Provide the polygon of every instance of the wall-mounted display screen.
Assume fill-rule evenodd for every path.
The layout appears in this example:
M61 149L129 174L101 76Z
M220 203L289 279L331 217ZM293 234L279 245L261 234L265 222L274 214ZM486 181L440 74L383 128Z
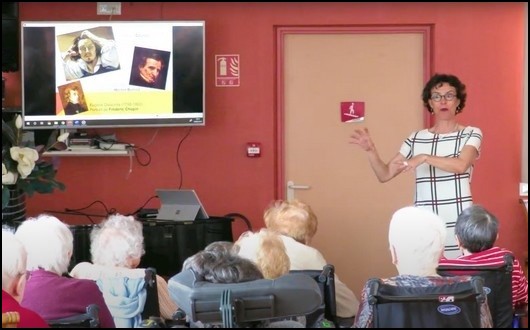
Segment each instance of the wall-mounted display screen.
M22 110L25 129L77 129L107 127L188 126L201 126L205 124L205 86L204 82L205 50L205 25L204 21L74 22L26 22L21 22L22 80Z

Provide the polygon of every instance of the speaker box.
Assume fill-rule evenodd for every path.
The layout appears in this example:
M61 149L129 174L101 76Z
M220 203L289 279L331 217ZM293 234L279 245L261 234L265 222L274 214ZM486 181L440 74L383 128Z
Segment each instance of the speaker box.
M2 5L2 72L18 71L19 67L19 55L20 51L19 42L20 38L19 29L19 17L18 2L3 2Z
M156 268L158 274L169 277L174 275L181 271L183 262L189 257L202 250L209 244L216 241L233 241L232 226L233 218L221 217L211 217L206 220L196 220L187 222L150 220L143 221L143 228L145 249L146 253L141 260L140 266L145 268L150 267Z

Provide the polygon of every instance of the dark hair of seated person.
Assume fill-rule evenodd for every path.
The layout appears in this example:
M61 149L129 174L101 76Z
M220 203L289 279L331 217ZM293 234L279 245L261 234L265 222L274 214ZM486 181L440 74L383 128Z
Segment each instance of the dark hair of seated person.
M207 251L200 251L186 260L183 265L183 269L192 269L198 276L206 281L213 283L236 283L263 279L263 275L256 264L250 260L229 252Z
M204 249L204 251L206 251L223 254L237 254L239 250L239 246L235 245L233 242L227 241L216 241L207 245Z

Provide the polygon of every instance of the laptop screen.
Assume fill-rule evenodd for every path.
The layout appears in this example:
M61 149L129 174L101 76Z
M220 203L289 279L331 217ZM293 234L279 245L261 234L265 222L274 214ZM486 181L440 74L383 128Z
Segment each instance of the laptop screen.
M169 189L157 189L156 192L160 200L161 206L156 219L163 220L188 221L192 221L196 219L208 219L209 217L198 197L195 191L191 189L187 190Z

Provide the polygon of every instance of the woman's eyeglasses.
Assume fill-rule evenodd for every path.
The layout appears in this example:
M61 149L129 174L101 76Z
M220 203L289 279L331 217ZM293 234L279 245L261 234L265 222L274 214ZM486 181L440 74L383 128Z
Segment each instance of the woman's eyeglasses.
M433 101L438 102L442 100L443 97L446 101L451 101L456 98L456 94L452 92L450 92L443 95L436 93L432 94L430 98Z

